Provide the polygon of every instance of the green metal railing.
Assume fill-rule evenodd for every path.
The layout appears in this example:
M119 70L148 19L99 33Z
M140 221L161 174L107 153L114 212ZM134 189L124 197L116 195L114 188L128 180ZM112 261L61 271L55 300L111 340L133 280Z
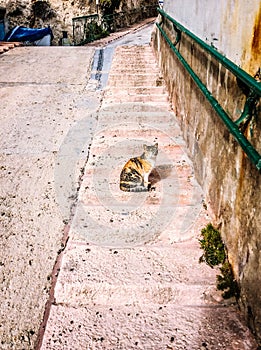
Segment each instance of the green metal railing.
M73 39L74 45L82 45L89 42L93 41L95 39L94 34L94 27L98 25L97 24L99 18L98 14L93 14L91 15L76 17L72 19L73 27Z
M248 157L258 170L261 170L261 156L239 129L238 125L246 116L249 111L250 107L256 104L252 101L256 101L261 95L261 83L257 82L256 80L243 70L221 54L211 46L207 44L171 17L161 9L157 9L161 16L171 22L177 34L175 42L173 44L172 42L162 27L162 23L156 23L157 27L168 44L179 60L190 75L224 123L230 132L239 144ZM214 97L188 63L180 53L176 47L176 46L181 39L181 34L182 32L189 36L194 41L201 46L204 50L208 52L226 68L230 71L248 87L250 91L250 97L251 101L247 103L241 116L236 122L232 121L231 119L222 107Z

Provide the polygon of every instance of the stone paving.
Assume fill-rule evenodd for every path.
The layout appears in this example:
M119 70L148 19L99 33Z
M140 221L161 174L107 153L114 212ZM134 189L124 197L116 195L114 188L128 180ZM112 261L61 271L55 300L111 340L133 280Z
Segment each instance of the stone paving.
M96 121L91 112L99 107L99 100L94 93L85 91L88 68L94 53L93 48L47 47L17 47L0 55L0 98L1 102L0 125L0 260L0 349L11 350L33 349L42 320L52 281L52 272L58 253L63 247L64 221L69 219L71 202L66 198L72 196L70 180L66 182L65 175L69 173L69 167L72 163L70 157L64 157L64 163L60 162L65 147L60 148L65 137L75 124L79 125L88 113L89 118L81 128L91 137ZM65 198L68 206L61 212L59 203ZM84 143L88 142L85 136ZM75 182L73 176L71 182Z
M83 166L78 197L68 236L68 242L63 254L49 315L43 334L41 349L144 349L148 350L173 349L256 349L256 344L237 309L231 304L226 305L215 288L216 271L198 263L201 253L198 242L199 232L210 219L204 207L202 193L194 177L192 165L186 154L185 147L177 122L169 108L167 92L149 43L141 46L136 45L120 46L115 50L107 84L97 116L97 125L87 159ZM159 142L159 153L156 166L151 176L155 191L147 193L126 193L119 190L119 176L121 168L130 157L141 154L143 143L150 144Z

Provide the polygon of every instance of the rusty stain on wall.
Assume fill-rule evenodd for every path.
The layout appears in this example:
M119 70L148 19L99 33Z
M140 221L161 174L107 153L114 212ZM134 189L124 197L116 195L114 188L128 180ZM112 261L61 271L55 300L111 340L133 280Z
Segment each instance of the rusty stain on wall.
M255 19L255 22L253 30L253 35L251 49L250 71L250 75L255 75L259 68L260 68L261 62L261 3L259 9L259 10L257 15Z
M251 76L255 76L257 72L261 65L261 39L260 41L261 35L261 3L257 12L254 20L253 23L252 35L247 44L248 47L242 56L242 68L248 72ZM246 53L248 50L250 54L246 55Z

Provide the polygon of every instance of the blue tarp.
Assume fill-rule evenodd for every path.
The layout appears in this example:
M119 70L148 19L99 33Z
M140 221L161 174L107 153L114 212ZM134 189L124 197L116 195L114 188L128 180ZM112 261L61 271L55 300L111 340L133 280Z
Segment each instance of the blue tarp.
M0 20L0 41L4 39L5 35L5 30L4 21L2 20Z
M52 39L53 37L52 31L50 27L37 29L30 28L19 26L17 26L7 33L4 39L4 41L15 41L24 42L26 41L33 42L41 39L47 35L50 35Z

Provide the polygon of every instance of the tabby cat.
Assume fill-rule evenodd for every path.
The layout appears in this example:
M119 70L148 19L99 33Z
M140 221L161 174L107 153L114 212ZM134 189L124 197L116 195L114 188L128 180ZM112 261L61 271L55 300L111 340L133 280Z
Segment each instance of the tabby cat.
M142 155L138 157L132 158L126 163L121 172L120 177L120 188L122 191L135 192L147 191L151 190L151 185L148 180L150 174L155 164L157 153L158 155L158 142L152 146L148 146L144 144L143 147L144 151Z

